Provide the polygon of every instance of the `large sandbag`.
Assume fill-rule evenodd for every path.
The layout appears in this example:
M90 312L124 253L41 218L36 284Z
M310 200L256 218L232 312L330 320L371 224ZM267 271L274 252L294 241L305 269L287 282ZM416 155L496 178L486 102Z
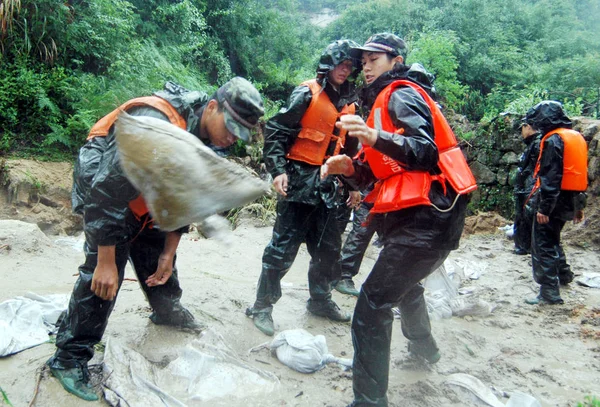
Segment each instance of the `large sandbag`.
M240 206L256 199L268 191L270 186L250 173L242 167L218 156L195 136L163 120L149 117L135 117L122 112L117 121L115 134L123 169L128 179L142 194L154 219L162 230L171 231L192 223L199 222L214 214Z

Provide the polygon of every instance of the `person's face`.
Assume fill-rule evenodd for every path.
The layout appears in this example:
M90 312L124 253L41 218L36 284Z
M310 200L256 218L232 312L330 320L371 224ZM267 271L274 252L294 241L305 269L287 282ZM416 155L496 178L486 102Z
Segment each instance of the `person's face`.
M384 73L392 69L397 61L403 63L403 58L400 56L390 59L385 52L381 52L363 51L362 56L363 75L368 86Z
M334 85L339 86L343 84L347 80L348 76L352 73L353 65L351 60L345 60L339 64L332 70L329 73L329 81Z
M225 124L223 111L219 111L217 101L213 99L209 101L204 112L206 115L205 129L209 139L212 144L218 147L227 147L233 144L238 138L228 130Z
M527 124L524 124L521 128L521 133L523 138L525 139L535 134L536 132L531 125Z

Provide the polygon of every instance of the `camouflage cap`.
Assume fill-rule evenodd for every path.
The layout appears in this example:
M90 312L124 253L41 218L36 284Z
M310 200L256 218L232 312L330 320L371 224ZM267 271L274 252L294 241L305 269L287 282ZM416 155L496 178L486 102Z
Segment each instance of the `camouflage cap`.
M363 51L378 52L384 52L394 56L402 56L404 60L406 60L407 48L403 39L394 34L388 33L379 33L370 36L362 47L353 47L350 53L356 58L361 58Z
M250 137L250 130L257 126L259 119L264 113L262 98L258 91L250 82L243 78L239 77L234 77L218 89L216 93L217 100L223 108L224 117L226 126L229 131L236 136L245 141L249 141Z

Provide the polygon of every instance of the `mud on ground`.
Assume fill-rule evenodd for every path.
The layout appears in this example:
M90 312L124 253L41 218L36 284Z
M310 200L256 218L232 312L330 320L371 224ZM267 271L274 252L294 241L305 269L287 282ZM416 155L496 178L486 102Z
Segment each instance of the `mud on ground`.
M432 366L420 364L409 358L398 320L394 323L390 369L389 406L480 406L470 395L444 383L452 373L467 373L480 379L505 403L511 392L518 390L533 395L545 406L575 406L587 395L600 396L600 289L586 288L574 283L562 290L565 306L528 306L522 300L536 294L537 286L532 280L530 257L512 255L512 242L496 229L505 222L493 214L480 214L478 219L470 219L474 234L466 234L450 258L462 267L480 274L479 279L462 281L462 287L493 307L493 313L484 317L468 316L432 321L433 330L442 354L440 362ZM244 314L245 307L253 302L263 251L271 236L271 227L262 227L253 220L242 217L228 248L193 233L185 236L180 247L178 261L184 303L197 317L219 333L240 358L256 368L267 370L278 376L281 383L279 389L258 402L257 406L346 406L352 399L352 374L332 364L315 374L300 374L283 365L267 350L249 354L249 349L270 339L258 331ZM31 291L41 295L71 292L77 268L83 259L78 238L41 233L35 225L0 221L0 302ZM150 310L136 281L126 281L121 290L105 336L135 349L154 360L160 360L168 352L193 340L195 336L154 325L148 320ZM36 406L82 406L80 400L62 390L58 382L45 371L38 375L41 367L54 350L54 344L48 343L0 360L0 385L14 406L27 406L37 390ZM330 352L337 356L353 357L349 324L336 323L314 317L306 312L308 255L303 246L294 265L283 281L283 296L276 306L273 314L276 330L303 328L314 334L325 334ZM590 244L564 247L575 274L597 271L599 252ZM367 277L379 250L370 246L357 279L358 285ZM334 292L334 299L345 311L352 312L356 299ZM570 229L577 241L596 233L589 224ZM2 218L17 218L34 207L16 205L16 215L3 205ZM232 406L249 405L233 397L229 402ZM102 358L101 347L92 363L99 363ZM128 268L126 277L134 279L136 275ZM90 406L107 404L100 401L85 404Z

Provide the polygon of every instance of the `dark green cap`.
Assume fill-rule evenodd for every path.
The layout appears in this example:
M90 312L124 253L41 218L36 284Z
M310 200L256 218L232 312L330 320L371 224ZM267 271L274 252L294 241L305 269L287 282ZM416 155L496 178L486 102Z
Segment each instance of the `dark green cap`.
M317 72L319 74L326 74L338 65L346 60L351 60L353 63L353 70L359 68L360 68L360 60L350 55L350 51L352 48L359 47L359 44L351 40L337 40L327 46L320 57Z
M249 141L250 137L250 130L258 125L260 117L264 115L264 110L261 96L258 91L250 82L243 78L239 77L235 77L218 89L216 93L217 100L223 108L224 117L226 126L229 131L236 136L245 141Z
M370 36L362 47L352 47L351 54L356 58L361 58L363 51L378 52L384 52L394 56L402 56L406 60L407 49L404 40L396 35L389 33L380 33Z

